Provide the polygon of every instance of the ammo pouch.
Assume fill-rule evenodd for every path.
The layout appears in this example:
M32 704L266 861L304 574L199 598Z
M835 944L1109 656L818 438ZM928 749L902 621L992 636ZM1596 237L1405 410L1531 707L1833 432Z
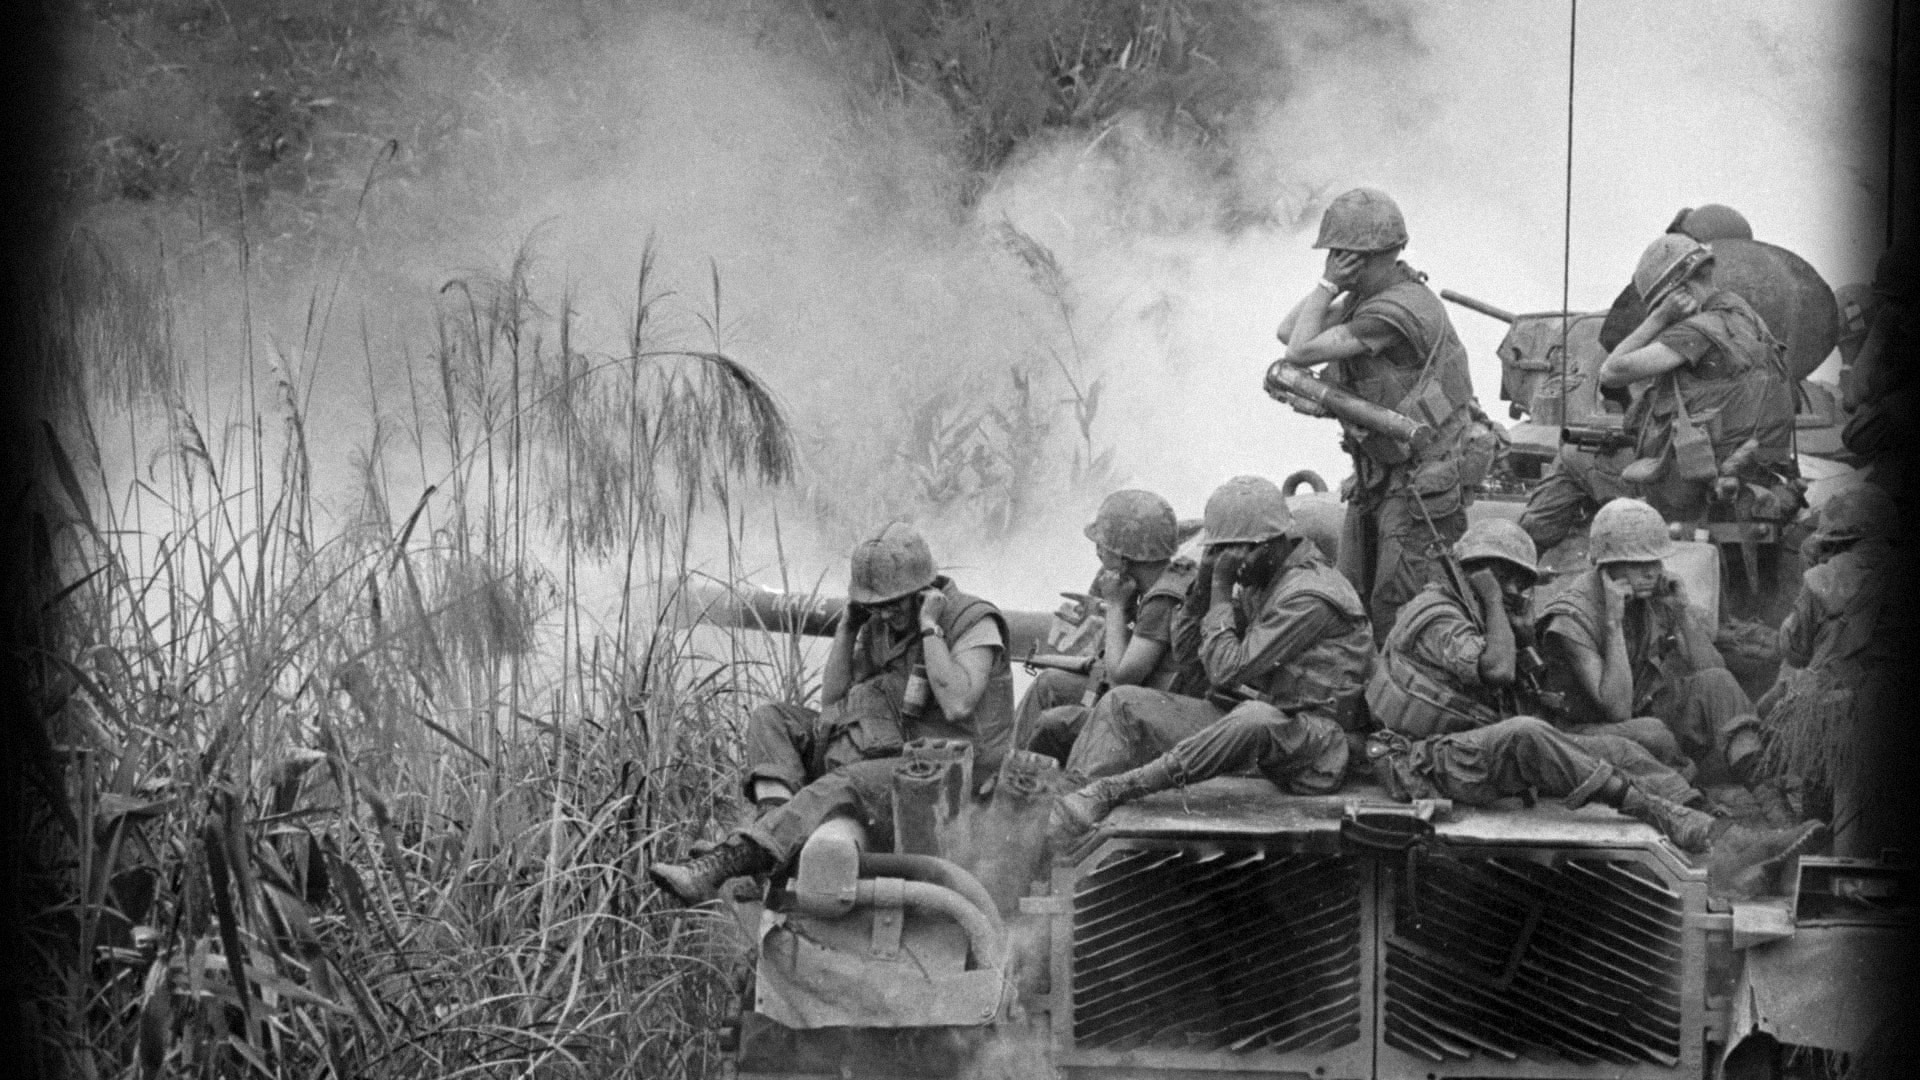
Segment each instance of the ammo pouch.
M1369 735L1366 747L1367 760L1374 778L1394 800L1408 803L1415 799L1433 797L1433 787L1416 771L1411 743L1405 736L1386 731L1376 731Z
M1409 476L1408 485L1413 495L1420 500L1426 515L1433 518L1445 517L1461 509L1463 504L1461 464L1454 456L1426 462L1415 467Z
M1676 413L1671 423L1671 450L1678 475L1683 479L1694 481L1711 480L1719 474L1711 436L1705 427L1694 424L1676 384L1674 391Z
M902 753L904 741L896 697L888 692L885 678L873 678L853 685L842 702L822 714L822 721L826 729L826 761L829 769L861 760L898 756Z
M1373 669L1364 695L1373 719L1393 732L1412 738L1420 738L1469 730L1495 722L1498 718L1492 710L1446 686L1393 650L1382 652Z

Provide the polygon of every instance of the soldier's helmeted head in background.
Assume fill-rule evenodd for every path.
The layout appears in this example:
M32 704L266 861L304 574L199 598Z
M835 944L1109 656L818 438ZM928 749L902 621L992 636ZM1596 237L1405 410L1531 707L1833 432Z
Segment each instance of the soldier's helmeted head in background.
M1867 540L1894 541L1899 531L1899 507L1885 489L1873 483L1862 483L1835 494L1824 503L1819 512L1817 529L1809 539L1807 552L1814 562L1828 557L1858 541Z
M1180 541L1178 520L1170 504L1158 495L1144 490L1126 489L1111 493L1102 502L1093 521L1084 529L1084 535L1095 544L1104 569L1123 570L1127 563L1154 563L1169 561L1178 549Z
M1482 568L1492 573L1500 585L1508 607L1517 610L1524 609L1529 593L1539 577L1537 549L1534 542L1516 522L1503 518L1487 518L1472 524L1453 546L1454 557L1469 575Z
M1621 497L1607 502L1595 515L1589 532L1589 559L1606 577L1630 587L1636 597L1645 598L1652 595L1664 574L1662 560L1678 551L1666 521L1655 508L1643 500Z
M1637 264L1633 277L1633 284L1648 311L1652 311L1671 293L1680 288L1698 288L1703 292L1711 290L1713 254L1708 246L1683 234L1666 233L1654 240L1644 251Z
M1243 475L1230 479L1211 494L1204 510L1205 546L1210 549L1232 546L1250 550L1237 576L1240 583L1258 587L1268 581L1292 546L1297 534L1285 497L1274 483L1262 477Z
M1750 223L1739 211L1722 204L1708 203L1696 208L1683 208L1676 215L1665 231L1670 234L1684 234L1699 242L1709 244L1716 240L1727 239L1753 240L1753 233Z
M1348 191L1334 199L1323 213L1318 237L1313 245L1315 249L1353 252L1370 255L1396 253L1408 243L1408 234L1402 214L1394 200L1384 192L1374 188L1360 187Z
M910 626L915 616L914 605L897 601L908 600L935 583L938 573L926 541L916 529L901 520L887 523L876 535L858 544L852 554L848 598L853 603L874 608L885 616L887 623L896 631Z

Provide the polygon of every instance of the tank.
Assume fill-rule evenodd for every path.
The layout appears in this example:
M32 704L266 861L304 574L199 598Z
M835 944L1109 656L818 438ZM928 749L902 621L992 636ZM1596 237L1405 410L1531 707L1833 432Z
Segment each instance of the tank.
M1854 465L1839 439L1844 421L1836 388L1807 378L1836 347L1840 310L1833 291L1807 262L1784 248L1754 240L1715 240L1715 284L1743 295L1787 346L1787 367L1796 382L1795 442L1803 482L1795 486L1743 491L1733 504L1714 504L1703 526L1684 538L1712 543L1720 552L1720 620L1723 651L1744 685L1756 696L1770 684L1778 663L1771 650L1771 633L1795 597L1803 566L1797 554L1828 479L1851 471ZM1443 299L1509 325L1496 351L1502 368L1500 399L1508 403L1509 447L1470 515L1514 512L1567 443L1590 453L1631 457L1623 418L1631 402L1628 390L1601 388L1596 372L1610 349L1644 318L1644 308L1630 285L1607 311L1512 313L1452 290L1441 290ZM1585 535L1577 535L1541 556L1549 575L1585 565Z
M1468 808L1437 799L1401 804L1373 785L1351 783L1333 796L1289 796L1261 778L1223 777L1118 806L1095 832L1060 851L1044 843L1045 815L1062 782L1050 758L1011 754L989 798L972 798L971 748L950 742L910 744L894 771L895 852L874 852L860 823L836 818L814 834L789 874L723 900L746 941L751 970L721 1036L736 1080L824 1080L829 1077L1189 1080L1286 1076L1334 1080L1428 1080L1444 1077L1784 1080L1783 1062L1831 1066L1895 1013L1897 997L1883 992L1915 930L1903 872L1878 862L1801 856L1774 868L1757 897L1730 902L1708 896L1705 875L1650 828L1601 805ZM757 626L781 603L771 590L706 589L710 618ZM1047 617L1028 611L1012 621L1032 625Z

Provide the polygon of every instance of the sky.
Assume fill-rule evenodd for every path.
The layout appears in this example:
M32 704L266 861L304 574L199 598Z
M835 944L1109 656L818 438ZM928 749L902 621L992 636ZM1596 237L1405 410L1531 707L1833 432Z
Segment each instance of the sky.
M661 5L465 103L475 129L501 133L418 183L374 183L359 245L339 261L257 283L249 298L255 356L282 355L315 383L309 414L321 501L345 514L355 485L347 462L369 440L373 416L400 419L410 386L427 377L436 290L469 267L502 267L529 237L537 253L533 290L551 308L570 296L588 348L617 347L647 238L658 244L663 328L700 339L715 272L723 282L722 345L774 387L803 435L800 486L761 501L783 509L782 545L795 578L838 591L857 523L883 510L868 479L910 450L908 415L942 393L961 401L1006 394L1008 369L1025 366L1046 402L1068 396L1051 356L1105 389L1091 439L1114 454L1116 483L1158 491L1189 517L1228 476L1314 470L1334 484L1349 470L1333 422L1296 416L1261 393L1261 372L1281 352L1273 329L1321 269L1311 242L1323 202L1351 186L1383 187L1400 202L1412 239L1403 257L1431 281L1517 311L1604 308L1628 279L1637 256L1681 207L1721 201L1745 212L1758 236L1805 256L1833 286L1867 278L1883 241L1886 5L1875 3L1587 0L1570 30L1570 4L1543 0L1442 0L1403 7L1406 33L1343 32L1326 9L1271 4L1272 55L1286 87L1228 132L1232 162L1279 224L1226 231L1217 225L1218 179L1141 125L1036 140L1015 154L974 205L960 210L938 126L922 111L855 100L832 45L756 31L741 5ZM1097 568L1081 531L1104 490L1067 488L1055 460L1052 481L1002 540L933 514L922 521L944 566L1006 607L1049 608ZM177 334L193 342L208 414L240 410L238 293L218 279L182 288ZM1048 248L1064 274L1073 332L998 237L1009 224ZM1498 418L1497 322L1455 309L1481 399ZM596 138L576 146L540 139L557 109L586 111ZM763 581L779 578L764 518L746 536L744 565ZM398 57L397 79L431 87L457 57ZM430 477L400 462L389 502L410 507ZM305 330L313 296L325 296L329 327L318 345Z

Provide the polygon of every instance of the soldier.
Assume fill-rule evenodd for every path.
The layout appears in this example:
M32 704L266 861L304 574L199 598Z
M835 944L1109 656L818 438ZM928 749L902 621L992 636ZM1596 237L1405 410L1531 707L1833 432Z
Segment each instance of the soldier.
M1415 447L1347 423L1342 444L1354 458L1355 478L1339 554L1341 567L1366 599L1374 627L1384 636L1400 606L1431 578L1436 551L1460 537L1466 526L1460 450L1475 416L1467 356L1437 295L1398 257L1409 236L1394 200L1374 189L1359 188L1337 197L1324 214L1315 248L1328 249L1324 278L1286 315L1276 334L1287 347L1285 361L1305 368L1328 364L1328 380L1370 401L1432 426L1433 438Z
M1889 494L1866 483L1834 495L1820 510L1819 526L1806 547L1809 563L1800 593L1778 632L1783 665L1774 687L1762 698L1761 711L1770 739L1768 762L1833 795L1837 854L1873 857L1884 847L1903 844L1910 816L1899 809L1912 803L1899 762L1910 757L1914 746L1906 725L1895 718L1896 704L1904 695L1894 692L1911 642L1911 593L1891 541L1898 533L1898 511Z
M1596 507L1623 495L1640 492L1671 521L1701 518L1709 501L1754 500L1749 485L1770 491L1789 484L1799 475L1793 448L1794 401L1778 342L1746 299L1712 285L1713 250L1684 233L1670 230L1647 247L1634 273L1634 287L1645 301L1647 317L1611 351L1596 373L1602 387L1617 389L1646 383L1623 419L1626 432L1635 442L1631 453L1598 454L1565 447L1552 472L1531 493L1521 523L1543 551L1560 542Z
M1161 690L1170 689L1179 666L1172 645L1173 620L1198 572L1191 559L1174 559L1180 541L1178 521L1171 506L1157 494L1127 489L1107 496L1084 535L1093 542L1102 570L1091 591L1101 607L1103 638L1086 674L1054 669L1042 670L1022 697L1015 723L1023 747L1052 757L1064 764L1091 708L1084 702L1090 689L1097 695L1107 687L1139 685Z
M789 703L768 703L751 711L747 732L747 795L758 807L757 819L710 853L685 864L654 864L648 871L655 882L690 904L706 899L728 878L768 871L790 859L817 825L839 813L855 813L882 835L891 834L890 779L904 742L921 738L965 739L973 743L977 776L991 779L1010 746L1013 706L1005 619L993 604L960 592L951 580L936 572L927 544L911 526L895 521L857 547L852 556L848 599L821 677L822 712Z
M1565 734L1539 718L1521 716L1467 731L1414 740L1384 730L1370 737L1366 752L1376 780L1399 801L1440 797L1475 806L1488 806L1505 797L1560 797L1569 809L1599 801L1655 828L1686 853L1709 853L1709 887L1718 894L1747 894L1754 890L1757 869L1805 849L1824 835L1825 824L1814 820L1784 829L1752 826L1699 809L1706 797L1671 770L1635 775L1626 773L1592 752L1582 739Z
M1181 620L1199 622L1199 656L1212 692L1206 701L1134 687L1116 688L1098 703L1068 761L1068 775L1083 780L1114 776L1179 744L1179 768L1202 772L1225 760L1254 764L1295 791L1323 793L1339 787L1349 763L1349 733L1360 729L1360 701L1372 656L1371 635L1357 592L1309 541L1296 536L1284 498L1270 481L1245 475L1229 481L1210 497L1205 511L1206 549L1198 578L1207 588L1191 590ZM1134 777L1113 791L1096 783L1099 798L1120 798L1144 777Z
M1903 505L1911 500L1916 469L1916 417L1920 415L1920 380L1913 376L1913 357L1920 344L1920 274L1915 271L1913 241L1904 241L1884 251L1878 262L1871 292L1872 305L1866 316L1868 328L1848 369L1843 374L1843 406L1849 414L1842 435L1845 447L1868 462L1868 479L1889 491Z
M1570 730L1582 733L1616 733L1636 740L1668 764L1679 764L1688 754L1699 767L1701 781L1751 780L1760 744L1754 706L1726 666L1701 618L1689 609L1681 582L1665 570L1661 561L1675 550L1664 519L1646 502L1621 497L1606 504L1594 517L1588 547L1593 570L1571 578L1542 605L1535 626L1548 658L1548 689L1564 694Z
M1405 605L1376 662L1366 695L1374 721L1412 740L1488 727L1515 715L1544 713L1552 708L1539 683L1545 666L1534 646L1529 614L1532 588L1538 574L1534 545L1516 523L1493 517L1472 525L1454 548L1459 575L1450 573ZM1639 743L1616 732L1566 735L1584 752L1607 762L1661 797L1684 800L1692 787ZM1517 678L1517 656L1529 657L1527 678ZM1672 741L1658 721L1646 722L1671 747Z
M1723 239L1753 240L1753 232L1750 224L1740 212L1723 204L1709 203L1696 208L1684 208L1678 212L1665 231L1670 234L1682 234L1705 245Z

